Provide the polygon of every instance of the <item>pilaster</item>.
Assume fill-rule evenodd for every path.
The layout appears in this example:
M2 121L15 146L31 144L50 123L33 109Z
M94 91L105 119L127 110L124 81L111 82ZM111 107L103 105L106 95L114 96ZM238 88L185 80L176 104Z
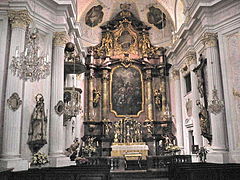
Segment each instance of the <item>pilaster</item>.
M21 102L18 107L14 109L11 107L15 105L14 97L19 96L19 102L23 100L23 92L24 82L12 73L10 68L13 56L16 56L16 52L17 48L20 53L24 51L26 27L30 24L31 20L27 10L22 11L9 11L9 18L11 26L11 35L10 50L8 66L7 79L6 86L5 107L3 129L3 139L2 152L0 162L0 167L9 168L14 168L14 171L24 170L28 169L28 161L21 158L20 146L21 138L22 109ZM12 96L15 94L17 96Z
M218 49L218 41L217 34L209 32L207 32L203 34L202 39L203 44L204 44L207 61L207 66L208 88L208 102L212 101L213 95L213 91L215 87L217 91L219 99L223 101L223 92L221 76L221 72L220 59ZM211 147L212 149L210 153L209 152L210 161L215 162L223 162L227 159L225 157L226 147L226 143L227 135L225 127L225 112L223 109L221 112L217 114L209 113L210 115L211 124L212 132L212 143ZM215 156L218 155L217 157Z

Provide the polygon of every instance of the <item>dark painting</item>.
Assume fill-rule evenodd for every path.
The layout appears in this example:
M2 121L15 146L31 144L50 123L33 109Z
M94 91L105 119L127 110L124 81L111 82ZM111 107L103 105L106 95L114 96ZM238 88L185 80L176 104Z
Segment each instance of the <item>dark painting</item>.
M104 8L100 5L96 6L95 6L90 9L87 13L85 18L85 22L88 26L92 27L96 26L100 23L101 23L104 14L102 10Z
M159 29L163 29L165 27L166 23L166 15L158 8L156 8L152 6L152 7L149 8L149 12L147 14L147 18L149 23L154 25Z
M111 89L112 111L118 116L138 116L139 114L142 110L143 101L142 92L142 80L140 70L132 66L128 68L122 67L121 66L116 68L113 72L112 77Z

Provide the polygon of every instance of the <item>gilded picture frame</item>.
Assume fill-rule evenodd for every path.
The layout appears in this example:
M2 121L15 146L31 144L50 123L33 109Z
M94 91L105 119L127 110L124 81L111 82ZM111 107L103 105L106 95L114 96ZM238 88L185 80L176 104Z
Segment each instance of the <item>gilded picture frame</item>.
M119 65L115 67L112 70L110 77L110 112L115 113L113 114L117 117L139 117L140 115L144 110L144 94L143 75L141 71L138 66L132 65L128 67L122 66L123 65Z

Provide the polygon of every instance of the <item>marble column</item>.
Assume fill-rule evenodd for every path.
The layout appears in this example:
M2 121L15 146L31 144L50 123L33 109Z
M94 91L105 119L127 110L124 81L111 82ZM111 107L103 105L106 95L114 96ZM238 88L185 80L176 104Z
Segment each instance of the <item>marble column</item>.
M9 168L14 168L14 171L26 170L28 167L28 161L21 159L20 145L21 141L21 126L23 106L21 105L15 109L12 109L9 104L10 97L15 93L19 96L22 103L23 101L23 92L24 82L12 73L10 68L12 61L12 57L16 55L17 48L20 53L24 51L25 38L26 28L32 20L26 10L22 10L20 11L9 11L9 18L11 25L11 34L10 49L9 58L6 87L6 93L4 118L3 131L3 137L2 152L0 162L0 167Z
M56 32L54 33L53 42L53 47L52 70L51 93L51 112L50 116L49 143L49 151L50 165L56 167L58 167L68 165L68 163L64 157L63 152L63 148L64 146L63 141L64 137L63 128L63 114L61 115L57 114L55 110L55 107L59 101L63 101L64 87L64 49L65 45L68 41L67 35L66 32Z
M149 68L148 67L145 71L145 84L146 88L145 86L146 92L146 108L147 106L146 115L146 120L151 121L153 120L153 110L152 89L152 70Z
M109 101L109 78L110 80L109 75L109 73L110 69L103 69L102 80L102 120L104 120L108 119L108 115L109 111L108 113L109 105L108 107Z
M174 85L175 103L175 109L176 127L177 133L176 131L177 143L180 148L183 148L184 144L183 133L183 127L182 110L182 103L181 90L180 75L179 70L174 70L172 73L173 78L175 86Z
M213 33L207 33L209 32L205 33L204 34L202 40L204 44L207 61L208 89L208 103L211 99L212 101L213 96L212 92L215 86L217 90L219 99L223 101L223 92L221 76L220 58L219 56L218 47L217 34ZM227 135L225 127L225 113L223 109L221 112L217 114L210 113L209 112L210 116L212 131L212 146L211 146L213 151L225 151L226 149L226 143Z
M185 57L190 69L190 73L192 90L192 99L191 97L192 105L192 109L193 127L194 145L199 145L199 147L202 147L203 145L203 139L202 139L200 123L199 116L199 109L197 105L196 106L196 101L199 100L200 96L199 98L198 81L196 74L193 71L193 70L197 65L197 63L196 52L192 51L188 51Z

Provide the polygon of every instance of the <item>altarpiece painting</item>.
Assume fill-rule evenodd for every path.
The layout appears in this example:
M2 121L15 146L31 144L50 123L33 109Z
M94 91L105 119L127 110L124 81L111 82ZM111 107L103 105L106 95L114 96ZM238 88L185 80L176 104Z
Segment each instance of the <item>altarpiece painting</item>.
M111 83L110 87L111 91L111 110L116 116L121 117L129 116L130 117L134 117L139 116L143 109L143 97L142 78L141 71L135 66L131 66L127 68L126 68L122 66L116 66L118 67L114 68L111 76Z

